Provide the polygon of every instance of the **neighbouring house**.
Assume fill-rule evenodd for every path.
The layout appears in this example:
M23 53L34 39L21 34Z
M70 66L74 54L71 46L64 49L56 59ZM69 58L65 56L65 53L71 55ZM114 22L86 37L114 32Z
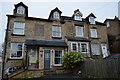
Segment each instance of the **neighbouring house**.
M0 54L0 80L1 80L2 76L2 54Z
M108 54L108 41L107 37L106 24L96 21L95 22L96 16L92 13L85 18L82 18L83 14L78 9L74 11L73 15L69 16L71 17L66 16L62 16L62 11L60 11L57 7L51 11L48 19L39 18L31 17L28 16L28 7L23 3L21 2L17 4L16 3L13 15L7 15L8 19L6 34L5 40L4 59L4 74L9 74L13 72L17 69L25 68L30 69L48 69L60 67L62 66L62 56L68 52L71 51L79 51L83 54L88 58L104 58L109 55Z
M120 30L119 32L120 28L120 19L119 21L118 16L117 18L116 15L114 19L107 19L103 22L106 23L107 27L108 38L110 51L111 55L113 52L114 54L117 53L117 54L120 53Z

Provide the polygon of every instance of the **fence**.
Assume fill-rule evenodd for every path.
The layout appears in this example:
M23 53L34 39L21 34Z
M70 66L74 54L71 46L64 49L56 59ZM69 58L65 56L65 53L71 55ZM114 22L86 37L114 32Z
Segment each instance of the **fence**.
M82 73L87 75L99 78L120 78L120 59L98 59L96 60L85 60L85 62L81 65L80 69L81 68Z

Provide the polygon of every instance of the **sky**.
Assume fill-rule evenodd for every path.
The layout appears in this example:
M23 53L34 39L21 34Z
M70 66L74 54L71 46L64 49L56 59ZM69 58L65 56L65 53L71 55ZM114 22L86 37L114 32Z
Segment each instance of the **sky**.
M8 14L13 15L14 4L16 4L22 1L22 2L28 6L28 16L31 17L45 18L47 19L50 13L50 11L56 7L58 7L62 12L62 16L72 16L74 11L74 10L79 9L83 15L83 18L87 17L90 13L96 14L94 15L98 18L96 18L97 21L104 22L105 19L108 18L112 19L113 18L116 16L118 16L118 1L120 0L83 0L85 1L81 0L0 0L0 45L4 40L5 32L4 34L7 24L7 17L6 15Z

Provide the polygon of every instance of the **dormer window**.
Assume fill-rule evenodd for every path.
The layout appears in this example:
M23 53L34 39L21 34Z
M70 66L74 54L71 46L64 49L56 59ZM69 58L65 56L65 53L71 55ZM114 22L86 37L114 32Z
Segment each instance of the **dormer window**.
M95 24L95 18L93 17L89 17L89 20L90 24Z
M24 14L25 12L25 8L23 6L19 6L17 9L17 13L20 14Z
M74 20L82 21L82 20L81 16L77 15L75 15L74 18Z
M76 11L75 9L73 16L74 20L81 21L82 21L82 16L83 16L81 12L80 12L78 8Z
M60 18L60 16L58 12L56 10L53 14L53 18L58 19Z

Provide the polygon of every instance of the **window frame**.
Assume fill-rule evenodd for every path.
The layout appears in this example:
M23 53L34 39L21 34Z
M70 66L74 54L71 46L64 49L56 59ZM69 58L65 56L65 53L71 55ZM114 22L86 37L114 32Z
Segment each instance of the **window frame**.
M61 28L62 27L58 26L53 25L52 28L52 37L60 38L61 36ZM59 27L59 31L55 30L53 30L53 27L57 27L58 28ZM54 33L59 33L59 36L57 35L58 36L54 35Z
M82 26L75 26L76 30L76 36L78 36L83 37L84 35L84 27ZM81 34L81 35L78 34L79 30L78 32L78 27L79 27L81 31L80 30Z
M60 19L60 13L57 11L56 10L53 14L53 18L56 19Z
M109 27L110 27L110 22L106 22L106 26Z
M89 20L90 24L95 24L95 18L91 16L90 15Z
M17 9L17 14L22 14L20 15L25 14L25 7L21 6L18 6Z
M23 59L24 47L24 43L20 42L13 42L12 44L11 42L10 54L10 59ZM18 44L22 44L22 51L21 49L22 52L22 56L20 57L11 57L12 53L11 52L13 45L12 46L13 43L17 44L18 47ZM15 54L17 54L16 52Z
M18 35L24 35L25 33L25 24L26 23L22 22L15 21L13 24L13 34ZM22 33L17 33L15 32L16 28L18 30L22 30ZM18 25L16 27L16 24L19 24L23 25L22 28L18 27L17 28Z
M74 20L81 21L82 21L82 17L79 15L75 15L74 18Z
M100 47L98 43L92 43L91 46L92 55L100 55ZM98 53L94 53L93 50L94 52L93 48L93 44L94 45L97 45L98 51ZM95 46L95 47L96 47L97 46ZM96 50L96 49L95 48L95 50Z
M80 51L82 53L89 53L89 44L86 42L80 42ZM86 48L87 48L86 52L82 52L82 45L81 44L86 44Z
M92 29L94 28L90 29L90 37L93 38L98 38L98 36L97 29ZM92 31L95 30L95 33ZM94 33L95 35L96 36L93 35Z
M73 44L76 44L76 51L73 52L78 52L78 43L76 42L71 42L71 51L73 51Z
M53 60L54 64L53 62L54 66L62 66L62 61L61 64L55 64L55 57L56 59L55 55L55 51L61 51L61 58L60 56L61 62L63 57L64 51L65 50L54 50L53 54L54 52L54 62Z

